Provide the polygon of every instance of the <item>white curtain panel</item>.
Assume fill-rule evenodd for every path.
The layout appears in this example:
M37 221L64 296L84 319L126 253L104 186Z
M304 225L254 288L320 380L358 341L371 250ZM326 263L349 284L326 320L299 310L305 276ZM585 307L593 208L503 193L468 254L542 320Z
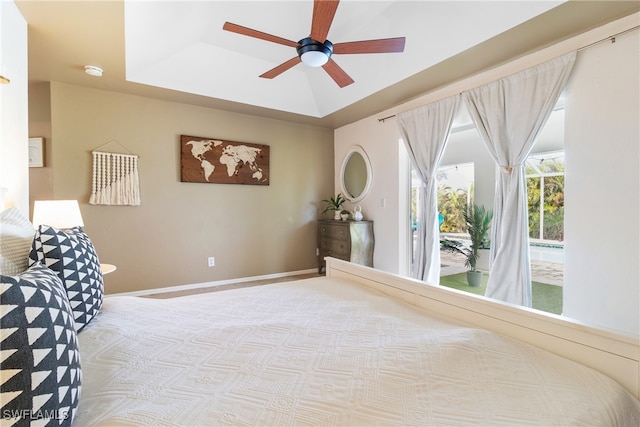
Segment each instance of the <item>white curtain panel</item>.
M532 303L528 224L528 213L524 163L535 143L537 137L552 111L567 81L576 58L576 52L563 56L466 92L464 98L473 121L496 164L496 184L490 255L491 268L485 296L529 307Z
M418 171L423 183L420 189L418 212L417 246L412 269L412 277L433 284L439 284L440 268L440 253L436 174L441 161L451 127L454 115L460 96L456 95L425 106L420 107L397 115L399 128L413 166Z

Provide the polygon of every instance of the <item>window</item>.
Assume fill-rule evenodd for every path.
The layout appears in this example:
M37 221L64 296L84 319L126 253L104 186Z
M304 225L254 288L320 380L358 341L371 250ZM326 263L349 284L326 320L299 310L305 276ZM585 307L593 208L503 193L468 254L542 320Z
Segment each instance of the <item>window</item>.
M531 155L527 160L526 165L529 214L529 235L531 239L555 241L562 242L564 238L564 152L557 152Z
M462 213L473 200L474 178L474 163L469 163L441 166L438 170L437 177L438 208L441 232L465 234L466 230ZM411 221L413 236L413 251L415 251L416 236L419 200L419 191L422 181L417 172L412 167L411 208Z
M440 231L450 233L465 233L465 226L462 212L473 203L474 175L474 163L466 163L464 164L450 165L440 167L437 175L438 203L438 208L440 221Z
M564 155L564 98L561 97L540 134L531 154L526 163L526 174L529 209L529 234L531 242L531 262L552 262L560 271L564 260L564 173L565 168ZM464 106L456 112L453 126L438 174L438 209L443 216L440 231L452 238L465 239L465 229L461 212L471 203L482 205L489 209L493 208L495 181L495 164L470 118ZM415 250L418 187L422 184L416 173L412 170L411 189L411 223L413 231L413 245L407 245ZM562 284L563 279L561 274L552 280L539 276L538 271L534 269L534 280L539 280L545 283Z

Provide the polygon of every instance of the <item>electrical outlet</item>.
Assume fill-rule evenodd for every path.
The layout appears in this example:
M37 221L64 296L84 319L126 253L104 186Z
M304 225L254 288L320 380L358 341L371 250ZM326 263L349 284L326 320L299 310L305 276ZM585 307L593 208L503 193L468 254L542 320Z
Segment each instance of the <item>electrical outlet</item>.
M215 265L215 257L209 257L208 260L208 266L210 267L214 267Z

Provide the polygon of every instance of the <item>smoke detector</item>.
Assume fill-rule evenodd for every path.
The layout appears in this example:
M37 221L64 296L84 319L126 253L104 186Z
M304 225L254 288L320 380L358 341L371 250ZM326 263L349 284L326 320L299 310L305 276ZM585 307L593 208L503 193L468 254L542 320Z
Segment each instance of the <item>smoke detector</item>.
M86 73L92 76L97 77L101 77L103 73L103 71L100 67L88 65L84 67Z

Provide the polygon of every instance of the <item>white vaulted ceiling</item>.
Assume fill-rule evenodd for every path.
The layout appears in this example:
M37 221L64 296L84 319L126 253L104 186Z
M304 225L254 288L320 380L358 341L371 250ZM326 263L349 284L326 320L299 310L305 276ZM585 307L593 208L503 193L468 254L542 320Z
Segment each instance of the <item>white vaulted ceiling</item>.
M636 11L638 2L530 1L386 1L341 0L327 36L333 43L405 36L406 42L404 53L336 55L332 57L356 82L341 89L322 69L299 64L273 79L262 79L259 75L297 55L294 48L222 30L223 24L227 21L297 42L310 34L313 0L267 1L167 1L161 0L45 1L15 0L29 27L29 81L57 81L275 118L335 127L357 120L408 100L448 82L497 65L502 62ZM89 64L104 68L103 78L86 76L82 67Z
M223 24L228 21L297 42L310 34L313 1L255 1L173 2L125 0L126 77L130 81L316 117L323 117L476 45L558 5L559 1L500 2L456 1L341 1L327 37L333 43L405 36L406 42L404 53L336 55L333 58L356 82L342 89L320 68L313 68L300 64L273 79L258 78L260 74L297 55L295 48L224 31Z

